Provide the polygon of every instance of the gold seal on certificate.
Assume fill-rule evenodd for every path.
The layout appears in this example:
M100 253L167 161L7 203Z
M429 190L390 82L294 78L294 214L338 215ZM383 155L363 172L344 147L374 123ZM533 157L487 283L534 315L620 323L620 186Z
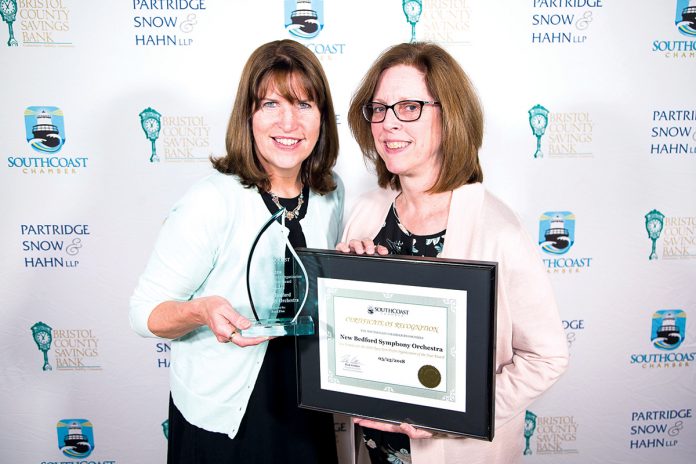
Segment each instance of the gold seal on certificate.
M418 257L353 255L321 250L297 249L308 273L309 293L305 310L317 321L317 331L313 336L297 338L299 402L301 407L323 410L394 423L405 422L430 430L492 440L494 428L495 352L495 302L496 264Z
M418 379L422 385L428 388L435 388L440 384L441 380L441 375L437 368L433 366L429 365L423 365L418 371Z

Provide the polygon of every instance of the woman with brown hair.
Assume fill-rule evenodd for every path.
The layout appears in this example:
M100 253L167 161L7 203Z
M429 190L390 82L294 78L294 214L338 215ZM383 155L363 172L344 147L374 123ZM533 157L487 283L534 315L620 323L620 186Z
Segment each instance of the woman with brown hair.
M337 249L344 252L412 255L498 262L495 423L495 437L493 442L431 434L409 424L393 425L370 420L355 419L362 428L366 448L372 462L455 463L508 464L521 460L524 443L524 409L557 379L567 365L567 347L553 293L537 251L515 213L483 187L478 153L483 137L483 115L475 90L459 64L442 48L432 43L399 44L386 50L369 69L351 102L348 119L350 127L366 159L375 166L380 188L363 196L356 204Z
M237 330L249 328L252 311L246 287L246 263L258 230L282 207L286 209L284 222L292 245L331 248L337 241L342 221L343 187L332 171L338 152L338 136L329 85L318 59L304 46L288 39L264 44L252 53L243 70L227 131L225 157L212 160L217 172L196 183L170 211L158 238L155 249L131 299L130 324L139 335L172 339L171 348L168 463L282 462L333 462L337 461L332 415L297 408L293 337L242 337ZM260 293L275 294L273 277L252 282ZM271 269L275 264L271 251L258 246L254 254ZM284 304L278 317L292 317L293 305Z

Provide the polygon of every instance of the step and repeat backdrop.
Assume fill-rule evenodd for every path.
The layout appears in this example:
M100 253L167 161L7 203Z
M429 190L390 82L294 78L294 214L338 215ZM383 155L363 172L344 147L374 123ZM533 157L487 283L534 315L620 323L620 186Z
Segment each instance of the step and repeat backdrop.
M0 184L3 198L0 234L2 317L0 344L3 462L35 464L54 463L163 463L166 456L169 341L136 337L128 324L128 301L168 209L194 181L210 172L209 156L223 154L226 125L243 63L258 45L287 37L305 44L323 63L332 87L342 144L337 170L347 186L347 211L361 193L376 186L374 175L367 169L345 123L349 100L364 72L381 51L392 44L414 40L439 42L458 59L477 87L485 110L486 130L481 157L487 186L521 215L555 288L571 355L570 369L552 389L528 408L524 463L691 463L696 452L696 97L696 2L685 0L322 0L257 0L253 2L210 0L0 0L0 58L2 65L0 119ZM347 450L348 418L337 417L335 427L342 454Z

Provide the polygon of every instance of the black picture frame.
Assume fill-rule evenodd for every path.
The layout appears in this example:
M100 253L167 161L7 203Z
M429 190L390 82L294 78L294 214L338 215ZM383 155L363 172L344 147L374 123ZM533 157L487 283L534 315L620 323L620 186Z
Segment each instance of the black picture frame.
M343 414L393 423L406 423L435 432L447 433L491 441L494 435L496 309L497 263L391 255L381 256L347 254L334 251L298 248L297 252L309 275L309 293L302 314L311 316L317 325L313 336L296 337L298 397L298 405L304 408ZM466 291L467 306L466 329L466 407L464 412L321 389L320 341L319 335L318 278L323 278L459 290Z

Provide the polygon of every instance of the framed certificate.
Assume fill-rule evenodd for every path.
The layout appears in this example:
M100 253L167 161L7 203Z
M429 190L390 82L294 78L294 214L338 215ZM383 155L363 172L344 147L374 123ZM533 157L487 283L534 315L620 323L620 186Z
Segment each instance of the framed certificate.
M496 263L389 255L385 256L352 255L331 251L299 248L297 252L308 274L309 292L303 311L317 323L314 334L296 339L299 403L301 407L334 412L395 423L406 422L428 430L492 440L494 432Z

